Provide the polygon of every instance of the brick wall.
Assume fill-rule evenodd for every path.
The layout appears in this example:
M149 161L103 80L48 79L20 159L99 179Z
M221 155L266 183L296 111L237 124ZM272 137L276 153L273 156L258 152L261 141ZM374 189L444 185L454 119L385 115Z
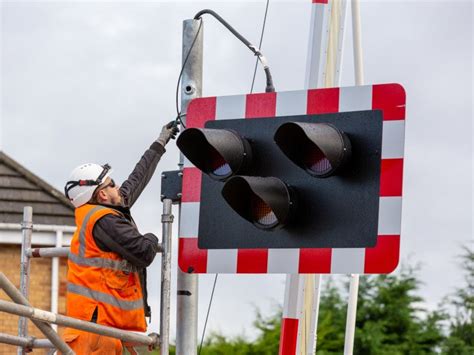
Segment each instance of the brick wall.
M51 258L33 258L31 261L31 269L29 299L31 305L37 308L50 311L51 307ZM0 271L4 273L9 280L18 288L20 284L20 257L21 247L18 245L0 245ZM66 308L66 283L67 263L65 258L61 258L59 274L60 278L58 310L60 314L65 314ZM18 335L18 316L0 312L0 333L4 333L14 335ZM38 330L30 320L28 320L28 334L40 338L45 339L44 335ZM0 343L0 355L12 354L16 353L16 347ZM11 301L9 297L0 289L0 299L4 300ZM46 354L46 350L33 350L33 354ZM61 327L59 329L61 334Z

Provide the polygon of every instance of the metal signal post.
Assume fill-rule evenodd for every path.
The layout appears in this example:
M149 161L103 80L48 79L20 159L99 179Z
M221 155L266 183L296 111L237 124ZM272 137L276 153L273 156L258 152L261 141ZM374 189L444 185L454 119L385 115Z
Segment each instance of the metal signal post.
M198 301L198 275L195 274L182 272L178 266L177 287L177 302L176 355L196 354L197 350L197 323ZM185 20L183 23L183 45L182 49L184 69L181 84L181 113L186 113L189 102L193 99L202 96L202 85L203 29L201 20ZM182 168L184 159L183 154L180 157L180 168ZM180 204L180 218L182 217Z

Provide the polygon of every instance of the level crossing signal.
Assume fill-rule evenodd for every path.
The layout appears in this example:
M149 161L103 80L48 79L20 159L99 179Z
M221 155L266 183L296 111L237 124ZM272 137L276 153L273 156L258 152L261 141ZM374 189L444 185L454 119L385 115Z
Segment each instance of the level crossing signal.
M222 187L222 196L231 208L242 217L261 229L268 230L287 225L291 220L296 208L296 192L283 181L276 177L244 176L252 173L252 148L248 140L234 131L223 129L207 129L191 128L184 131L177 142L179 148L192 163L211 178L218 181L227 181ZM330 124L321 123L287 122L278 127L273 138L275 142L284 154L295 164L314 177L328 177L334 174L344 165L351 155L351 143L346 134ZM314 183L308 178L308 183Z
M403 157L405 97L403 89L398 83L369 86L325 89L195 99L190 104L187 118L188 127L177 140L177 145L185 157L179 239L179 266L185 272L264 273L276 272L291 273L383 273L391 271L398 263L401 217L401 192Z
M277 247L287 248L308 247L361 247L374 246L377 238L377 228L381 142L382 138L382 115L375 111L364 111L332 114L288 116L275 120L266 118L252 119L238 119L208 122L204 128L191 128L184 131L176 143L184 155L205 174L202 185L199 236L199 246L211 249L230 248L254 248Z

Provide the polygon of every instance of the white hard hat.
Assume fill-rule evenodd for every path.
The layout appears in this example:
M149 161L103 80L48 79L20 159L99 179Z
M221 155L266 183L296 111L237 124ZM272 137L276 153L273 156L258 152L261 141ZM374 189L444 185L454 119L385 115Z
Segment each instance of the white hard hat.
M65 195L72 203L76 208L87 203L91 199L96 188L100 185L111 175L112 171L111 167L108 164L102 165L91 163L83 164L77 167L72 171L69 179L65 186Z

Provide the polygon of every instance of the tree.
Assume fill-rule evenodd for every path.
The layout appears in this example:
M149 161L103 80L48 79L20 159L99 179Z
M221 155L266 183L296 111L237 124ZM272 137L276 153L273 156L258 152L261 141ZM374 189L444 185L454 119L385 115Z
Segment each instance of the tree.
M450 319L449 330L449 334L443 345L443 353L457 355L474 354L474 251L468 247L463 248L464 253L461 257L462 263L461 265L465 273L464 279L466 284L465 287L458 288L452 296L446 299L454 308L454 314Z
M249 341L240 336L232 338L228 338L223 335L216 333L211 334L204 343L200 353L202 355L226 355L230 354L241 355L269 355L278 354L279 348L279 343L281 324L281 310L279 309L268 317L263 317L259 311L257 311L254 327L258 330L259 335L255 341Z
M397 274L372 276L362 276L359 291L354 350L354 354L429 354L437 351L443 339L441 328L442 314L437 312L427 312L418 306L422 299L417 293L420 282L414 269L403 268ZM341 288L336 287L333 282L329 281L321 296L317 343L317 355L339 354L343 352L347 305L346 297L342 297Z
M344 346L344 334L346 310L346 304L341 297L340 291L334 283L332 278L328 278L325 289L321 292L317 336L317 353L321 355L340 354Z
M355 354L427 354L434 353L441 343L443 339L441 323L442 317L440 313L426 311L418 305L424 300L416 294L420 283L416 276L415 271L410 268L406 269L402 268L399 274L370 276L362 278L359 295L355 339Z

